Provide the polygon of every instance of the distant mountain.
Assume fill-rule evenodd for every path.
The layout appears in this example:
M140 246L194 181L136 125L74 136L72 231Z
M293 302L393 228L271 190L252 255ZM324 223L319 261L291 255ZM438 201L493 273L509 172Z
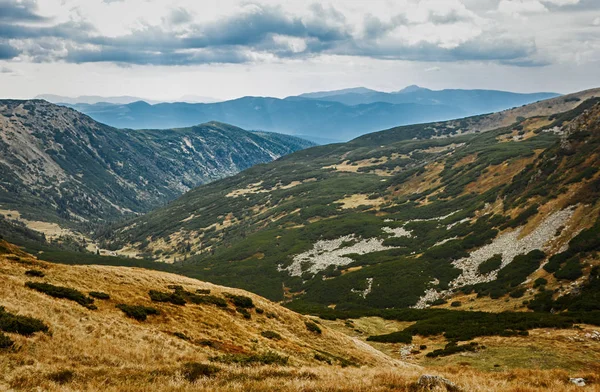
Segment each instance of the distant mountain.
M345 94L366 94L377 93L377 91L363 87L358 87L356 88L350 88L338 90L329 91L325 91L306 93L298 95L298 97L318 99L327 97L331 96L335 96Z
M142 101L116 105L107 103L85 104L71 104L70 106L90 116L96 120L113 126L133 129L185 127L209 121L219 121L236 125L246 129L256 129L302 136L318 143L348 140L366 133L401 125L439 121L502 110L556 96L552 93L522 94L488 90L449 90L435 91L413 86L396 93L385 93L360 87L335 91L310 93L284 99L264 97L245 97L229 101L206 104L172 103L150 104Z
M427 105L445 105L459 108L467 115L473 115L498 111L558 96L560 94L546 92L526 94L492 90L470 90L450 89L437 91L413 85L396 92L389 93L360 88L305 94L290 98L303 98L324 100L338 102L347 105L371 104L378 102L384 102L394 104L402 104L413 103Z
M213 122L182 129L150 130L126 130L113 128L97 122L73 109L39 100L22 101L12 100L0 100L0 210L17 211L25 219L53 222L84 222L97 219L110 219L127 214L141 213L167 202L198 185L233 174L259 163L265 163L314 144L305 140L286 135L251 132L226 124Z
M144 101L148 103L153 104L164 102L177 102L200 103L207 103L218 102L219 100L215 98L193 95L185 95L176 100L166 101L155 100L131 96L115 96L111 97L97 96L85 96L71 97L49 94L43 94L35 97L35 99L42 99L52 103L61 103L73 105L80 104L95 104L99 103L122 104L127 104L139 101Z
M49 94L36 95L35 99L39 99L58 104L69 104L73 105L78 104L94 104L99 103L122 104L127 104L139 101L144 101L152 104L162 102L160 101L131 96L110 96L106 97L102 96L85 96L71 97Z
M210 104L165 103L153 105L143 102L136 102L125 105L99 104L91 105L78 104L70 106L88 115L98 121L118 127L135 129L185 127L190 125L214 120L232 124L247 129L258 129L294 135L301 135L312 140L328 139L337 141L350 139L367 132L400 124L417 123L432 120L441 120L460 116L464 111L455 107L443 105L423 105L411 103L404 104L376 103L354 106L345 105L340 103L307 99L285 99L254 97L246 97L234 100Z

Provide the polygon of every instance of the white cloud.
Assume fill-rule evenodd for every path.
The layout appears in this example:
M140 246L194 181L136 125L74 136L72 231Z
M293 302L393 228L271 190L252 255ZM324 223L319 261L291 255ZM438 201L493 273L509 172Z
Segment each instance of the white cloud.
M441 67L437 66L435 66L427 68L423 71L428 72L436 72L441 71Z
M536 0L501 0L498 6L498 12L509 15L518 16L525 14L530 14L547 12L549 10L540 1Z

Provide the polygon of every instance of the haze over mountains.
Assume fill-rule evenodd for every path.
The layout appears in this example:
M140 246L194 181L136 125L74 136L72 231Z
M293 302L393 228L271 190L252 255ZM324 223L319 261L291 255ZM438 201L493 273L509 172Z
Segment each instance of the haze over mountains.
M361 88L303 94L282 99L267 97L245 97L228 101L204 104L178 103L166 103L150 104L146 102L134 102L126 104L97 103L93 104L79 103L69 104L75 109L111 126L136 129L185 127L209 121L220 121L248 129L257 129L294 135L318 142L345 141L366 133L401 125L445 120L473 115L498 111L557 96L555 93L542 93L524 94L490 90L431 90L415 86L410 86L397 92L387 93Z

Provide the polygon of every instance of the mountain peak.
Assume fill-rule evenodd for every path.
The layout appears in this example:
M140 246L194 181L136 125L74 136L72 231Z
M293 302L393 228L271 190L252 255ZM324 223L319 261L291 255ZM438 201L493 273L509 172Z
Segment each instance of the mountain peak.
M406 87L405 88L398 91L395 93L410 93L423 90L428 90L428 89L421 87L417 85L410 85Z

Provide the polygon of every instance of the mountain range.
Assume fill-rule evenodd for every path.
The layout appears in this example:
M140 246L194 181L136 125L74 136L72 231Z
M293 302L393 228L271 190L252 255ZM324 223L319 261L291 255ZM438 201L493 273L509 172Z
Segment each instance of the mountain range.
M194 189L172 203L132 221L111 228L100 234L104 247L162 262L188 259L176 270L201 279L240 287L279 301L289 301L293 309L326 312L328 308L358 310L366 314L373 309L440 306L468 298L470 310L490 306L484 298L505 299L512 308L525 309L556 300L568 309L570 296L584 291L597 260L589 256L600 243L584 244L589 236L598 238L598 222L600 117L599 89L540 102L504 112L450 121L400 127L362 136L348 143L315 147L297 152L269 164L250 168L243 173ZM543 298L540 281L546 290L555 290L553 296ZM539 268L546 263L553 266L546 269Z
M117 127L138 129L145 128L162 128L185 127L209 121L220 121L248 129L263 130L294 135L320 143L349 140L363 134L400 125L438 121L498 111L557 96L553 93L523 94L490 90L445 90L435 91L415 86L411 86L398 92L387 93L361 88L304 94L283 99L267 97L245 97L228 101L212 103L166 103L150 104L142 101L125 104L98 103L92 104L77 103L70 106L102 123Z
M155 130L118 129L103 125L72 109L42 101L0 101L0 278L0 365L1 390L199 390L249 390L414 391L569 390L597 382L600 357L600 131L600 88L558 97L494 113L451 120L401 126L364 135L348 142L318 146L292 136L242 129L215 121L187 128ZM301 102L344 104L319 99L301 98Z
M113 128L99 123L72 109L39 100L20 101L14 100L0 100L0 209L5 211L4 215L20 215L24 219L68 224L119 218L128 214L138 214L164 204L198 185L233 174L257 164L266 162L314 144L291 136L264 132L249 132L230 125L214 122L178 129L156 130L126 130Z

